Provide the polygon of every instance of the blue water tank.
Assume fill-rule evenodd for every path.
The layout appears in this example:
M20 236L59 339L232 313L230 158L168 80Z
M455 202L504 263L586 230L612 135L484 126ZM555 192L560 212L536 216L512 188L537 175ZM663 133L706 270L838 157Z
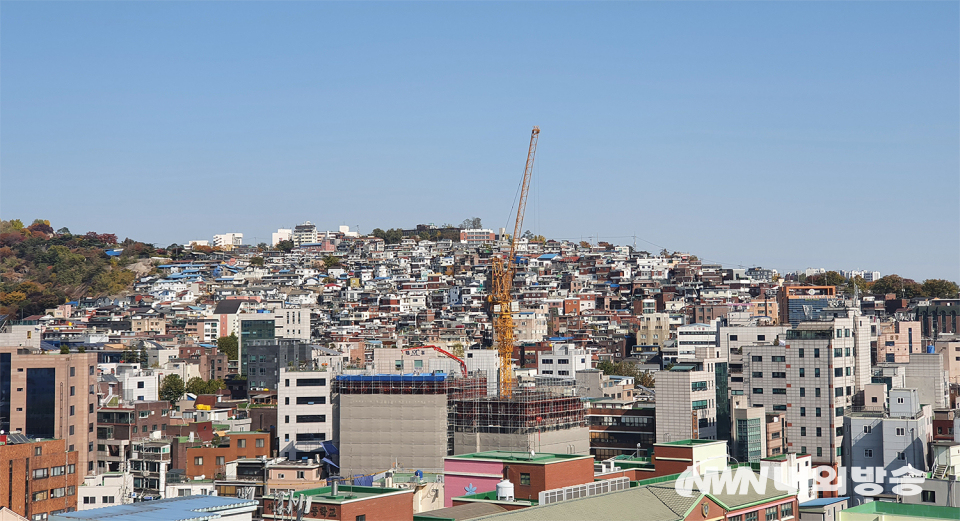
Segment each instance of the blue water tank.
M925 351L929 354L935 354L935 346L933 345L928 345L927 347L927 351Z

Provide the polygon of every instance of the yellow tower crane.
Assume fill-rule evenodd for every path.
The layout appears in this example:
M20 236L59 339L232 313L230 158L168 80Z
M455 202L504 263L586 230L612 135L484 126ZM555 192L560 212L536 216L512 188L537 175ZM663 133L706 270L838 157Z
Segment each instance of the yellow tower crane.
M492 260L492 291L490 299L493 306L493 324L495 341L500 360L499 387L500 396L505 398L511 396L513 384L513 376L512 359L514 343L512 311L513 313L513 303L511 293L513 280L516 270L516 244L522 229L527 198L540 128L534 125L531 135L527 159L521 186L513 235L511 236L509 256L505 259L495 255Z

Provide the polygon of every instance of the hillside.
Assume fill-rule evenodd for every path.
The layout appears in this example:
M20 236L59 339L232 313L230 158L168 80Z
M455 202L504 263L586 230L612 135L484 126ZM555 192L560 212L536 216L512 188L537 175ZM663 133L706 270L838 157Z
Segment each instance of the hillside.
M119 242L115 234L90 232L75 236L66 227L55 231L48 221L38 220L27 226L15 219L10 221L0 221L0 314L19 316L42 314L44 310L81 297L119 294L129 289L137 275L127 267L158 253L153 246L129 239ZM108 251L122 249L122 251L108 255Z

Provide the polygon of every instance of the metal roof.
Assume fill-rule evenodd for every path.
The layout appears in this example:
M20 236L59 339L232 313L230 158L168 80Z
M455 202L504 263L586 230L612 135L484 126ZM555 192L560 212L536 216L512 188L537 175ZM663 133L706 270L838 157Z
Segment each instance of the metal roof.
M50 521L94 520L113 521L199 521L217 519L222 515L218 512L242 508L256 509L258 501L221 496L208 496L198 495L164 499L74 512L63 513L49 516Z

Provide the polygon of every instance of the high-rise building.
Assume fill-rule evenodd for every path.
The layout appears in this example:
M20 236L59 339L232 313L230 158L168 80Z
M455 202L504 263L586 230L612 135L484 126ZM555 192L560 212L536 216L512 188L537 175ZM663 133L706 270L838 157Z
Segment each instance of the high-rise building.
M741 462L756 462L766 456L765 413L763 407L751 407L745 397L735 397L733 401L731 435L732 446L731 455Z
M319 238L316 226L308 220L307 222L295 226L292 233L292 240L295 246L300 246L306 244L313 244L318 242Z
M97 357L96 353L78 353L51 355L24 354L16 347L0 347L0 429L8 433L19 433L31 438L65 439L67 452L77 452L77 464L81 473L95 473L97 416L97 376L96 371Z
M780 314L780 324L795 326L804 320L814 320L819 318L821 310L831 306L837 299L835 286L798 286L784 286L778 293L778 310Z
M271 246L276 246L279 242L284 241L292 241L293 231L292 229L278 229L277 232L272 233L271 242Z

